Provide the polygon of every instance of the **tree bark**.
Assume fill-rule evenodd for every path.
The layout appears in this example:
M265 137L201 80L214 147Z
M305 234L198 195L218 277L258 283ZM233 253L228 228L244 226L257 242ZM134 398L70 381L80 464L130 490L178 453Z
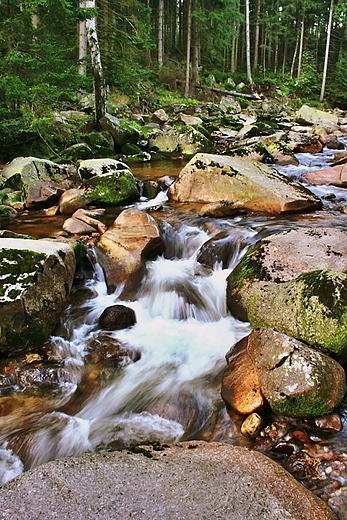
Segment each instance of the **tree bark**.
M185 86L185 90L184 95L187 99L189 97L190 85L190 65L191 43L191 34L192 18L191 14L192 10L192 0L188 0L187 24L187 33L186 56L186 65Z
M261 0L257 0L256 21L255 29L254 44L254 55L253 66L253 70L256 71L258 67L259 53L259 49L260 27L260 22L259 17L260 19L261 5Z
M330 42L331 36L332 21L333 15L334 4L334 0L331 0L328 25L326 46L325 55L323 74L321 90L320 97L320 101L322 102L324 98L326 81L329 55Z
M305 27L305 20L303 17L301 24L300 43L298 61L297 80L299 80L301 75L302 60L303 52L304 33Z
M79 22L79 74L86 77L86 67L87 47L87 42L86 23L85 19ZM86 1L80 1L79 6L82 9L86 7Z
M95 106L95 117L96 123L106 114L106 91L101 60L100 50L96 27L96 20L94 16L86 20L86 26L87 38L91 59L91 65L94 82ZM95 8L95 0L86 0L86 8Z
M250 27L249 6L249 0L246 0L245 9L246 7L246 58L247 78L250 85L252 85L253 81L251 71L251 64L250 33Z
M159 67L163 67L163 37L164 15L164 0L159 0L159 8L158 29L158 61Z

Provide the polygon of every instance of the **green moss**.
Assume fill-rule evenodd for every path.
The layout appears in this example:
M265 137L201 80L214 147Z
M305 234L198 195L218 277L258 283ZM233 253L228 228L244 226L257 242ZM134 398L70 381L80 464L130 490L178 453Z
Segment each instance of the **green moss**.
M312 300L312 297L317 297L319 303L325 306L329 315L333 312L335 317L340 317L346 312L347 296L347 276L343 273L331 271L317 270L302 275L297 279L303 281L305 285L303 292L303 305L306 305L308 300Z
M84 186L87 191L87 196L91 203L99 203L105 205L116 206L137 200L139 198L139 194L135 179L131 173L131 172L120 171L110 175L94 177L85 182Z
M325 401L321 398L317 392L312 392L304 395L287 397L281 400L277 400L269 399L269 403L273 411L282 415L297 417L315 417L328 414L331 410Z
M0 218L7 218L11 216L11 215L15 215L16 213L10 206L4 205L0 205Z
M263 240L261 244L257 243L250 247L244 257L234 270L229 276L230 280L236 281L247 280L251 282L255 280L260 280L269 281L271 278L267 270L263 267L262 262L265 254L264 249L265 242Z

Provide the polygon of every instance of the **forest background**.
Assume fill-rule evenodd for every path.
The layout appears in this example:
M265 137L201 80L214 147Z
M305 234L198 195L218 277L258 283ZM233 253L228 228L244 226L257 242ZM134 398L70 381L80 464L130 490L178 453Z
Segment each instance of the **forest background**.
M321 108L336 107L347 110L347 49L346 45L347 1L337 0L190 0L0 0L0 139L13 143L29 132L39 132L52 111L76 109L82 97L95 89L100 102L99 112L106 108L106 98L114 103L126 103L137 110L155 109L183 99L192 102L199 85L243 92L266 92L270 90L277 96L287 96L294 107L306 102Z

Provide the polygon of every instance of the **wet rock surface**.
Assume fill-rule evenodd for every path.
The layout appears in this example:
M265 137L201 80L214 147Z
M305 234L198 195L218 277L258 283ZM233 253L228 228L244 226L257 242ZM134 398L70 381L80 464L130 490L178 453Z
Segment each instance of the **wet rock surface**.
M0 488L0 504L3 520L36 520L38 513L48 519L60 517L79 519L114 518L121 519L134 516L142 520L157 518L168 520L183 518L191 519L214 518L240 520L250 520L287 518L294 520L332 520L337 517L325 504L293 479L284 469L263 455L243 448L224 445L217 443L189 442L168 447L154 446L144 446L132 451L91 454L54 461L23 474Z

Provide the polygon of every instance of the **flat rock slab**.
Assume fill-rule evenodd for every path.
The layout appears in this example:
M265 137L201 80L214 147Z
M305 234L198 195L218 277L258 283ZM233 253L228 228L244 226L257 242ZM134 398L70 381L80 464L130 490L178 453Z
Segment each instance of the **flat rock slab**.
M123 520L134 517L139 520L204 520L217 519L240 520L288 520L323 520L336 519L335 514L319 499L308 491L282 468L262 454L238 447L216 443L190 442L175 445L162 451L151 451L152 458L125 451L83 455L50 462L25 473L0 488L0 515L3 520L71 519L75 520L102 519Z

